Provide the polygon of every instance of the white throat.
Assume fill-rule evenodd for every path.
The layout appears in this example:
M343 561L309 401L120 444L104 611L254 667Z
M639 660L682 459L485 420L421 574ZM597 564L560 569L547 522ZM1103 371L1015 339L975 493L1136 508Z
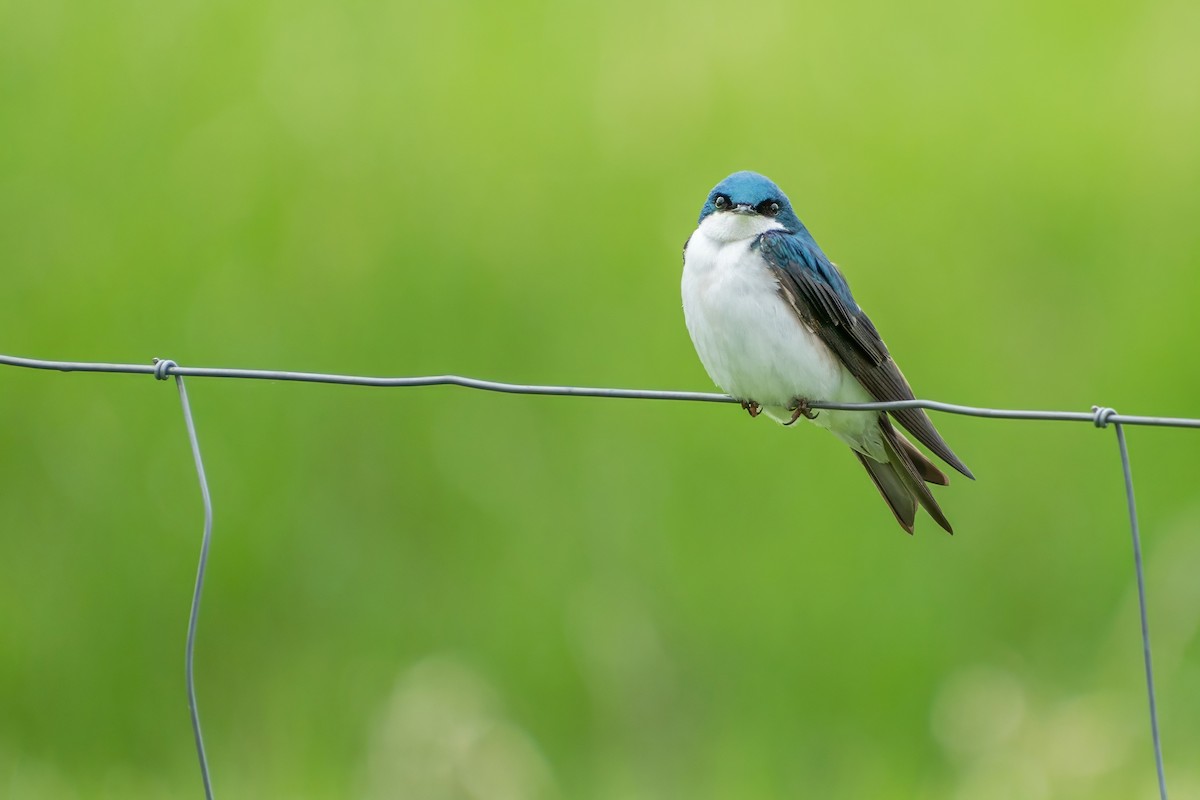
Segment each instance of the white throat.
M774 230L783 230L784 226L775 219L758 214L742 214L731 211L718 211L710 214L699 225L698 232L715 242L728 243L751 239L767 231Z

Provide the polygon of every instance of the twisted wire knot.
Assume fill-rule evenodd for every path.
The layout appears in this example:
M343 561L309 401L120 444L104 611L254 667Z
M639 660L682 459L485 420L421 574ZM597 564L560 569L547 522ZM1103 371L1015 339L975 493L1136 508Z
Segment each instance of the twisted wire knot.
M170 375L171 370L179 366L175 361L168 359L153 358L154 368L154 377L158 380L166 380Z
M1116 410L1112 408L1094 405L1091 409L1093 413L1093 422L1097 428L1106 428L1111 418L1117 415Z

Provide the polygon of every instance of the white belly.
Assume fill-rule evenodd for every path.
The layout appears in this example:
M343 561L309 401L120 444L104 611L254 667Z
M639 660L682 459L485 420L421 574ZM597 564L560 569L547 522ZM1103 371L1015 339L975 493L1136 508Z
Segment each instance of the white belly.
M712 380L733 398L757 401L771 417L784 422L792 418L789 408L797 398L838 402L869 402L872 398L814 332L808 330L779 293L777 280L758 254L749 249L751 238L725 243L707 237L702 229L693 236L686 249L682 285L683 306L687 327L702 363ZM821 411L813 422L834 432L848 444L874 457L881 454L878 425L875 413L826 411Z

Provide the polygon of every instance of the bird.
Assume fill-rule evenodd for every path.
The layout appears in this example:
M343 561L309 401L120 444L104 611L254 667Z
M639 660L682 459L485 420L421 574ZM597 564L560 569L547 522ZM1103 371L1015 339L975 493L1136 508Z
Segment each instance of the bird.
M710 378L754 418L761 413L789 427L802 417L834 434L853 450L902 528L912 534L918 505L949 533L954 531L926 484L949 485L948 477L894 425L892 419L943 461L968 478L975 476L947 445L923 409L913 408L886 412L812 409L810 402L857 403L911 400L914 393L869 317L855 301L847 281L798 218L788 197L769 178L749 170L730 174L710 191L701 210L697 227L684 245L681 290L686 326L700 360Z

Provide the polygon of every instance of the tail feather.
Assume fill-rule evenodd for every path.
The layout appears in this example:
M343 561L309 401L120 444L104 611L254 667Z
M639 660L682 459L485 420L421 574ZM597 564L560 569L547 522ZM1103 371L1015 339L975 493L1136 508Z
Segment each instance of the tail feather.
M908 458L912 462L921 478L926 482L944 486L949 485L949 479L931 460L898 431L894 431L900 449Z
M856 455L867 471L899 523L907 532L912 533L917 504L921 505L945 531L952 534L953 529L925 484L948 485L948 479L931 461L895 429L887 418L881 415L880 422L888 462L877 461L856 451Z
M902 528L909 533L913 533L917 504L914 497L891 464L876 461L856 451L853 451L872 479Z

